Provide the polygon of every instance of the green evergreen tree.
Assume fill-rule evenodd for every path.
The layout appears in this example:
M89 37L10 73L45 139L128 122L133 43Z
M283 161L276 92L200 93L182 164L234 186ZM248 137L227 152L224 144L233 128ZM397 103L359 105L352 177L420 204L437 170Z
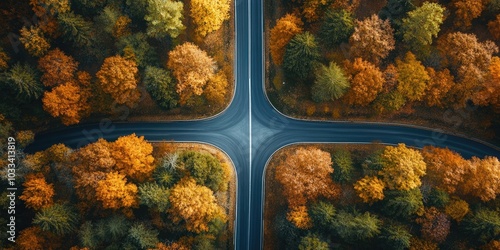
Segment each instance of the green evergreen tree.
M168 199L170 194L168 189L159 185L156 183L147 182L142 184L138 187L138 192L140 203L149 207L150 208L155 208L161 212L166 212L169 206L169 202Z
M100 241L94 230L94 228L93 224L89 221L86 221L81 227L78 233L79 233L79 237L80 243L82 247L86 247L92 249L94 249L99 245Z
M338 65L333 62L330 62L329 66L321 65L316 73L316 79L312 88L312 99L316 102L323 102L338 99L344 95L349 88L350 84L342 69Z
M160 39L168 35L173 38L176 38L185 27L182 23L183 15L183 3L179 1L165 0L148 0L147 13L145 19L148 23L147 32L148 36Z
M338 150L333 153L332 158L334 165L333 164L334 169L333 178L335 181L344 183L350 181L352 177L352 174L354 166L353 165L351 153L349 151L341 149L342 150Z
M38 225L41 229L45 231L49 231L58 235L64 235L73 232L76 228L79 219L77 213L70 207L66 205L59 204L55 204L49 207L43 208L42 207L41 211L37 212L33 220L33 224Z
M172 78L170 74L167 70L160 68L148 66L145 71L144 81L148 91L151 95L156 101L159 106L166 109L171 109L176 107L178 103L178 97L175 88L175 83Z
M82 16L75 14L72 12L67 12L57 16L59 27L62 32L64 38L68 41L72 42L75 46L80 47L86 47L92 45L92 23L88 21L84 20Z
M209 235L201 234L197 236L196 236L194 240L194 243L192 248L195 250L196 250L217 249L215 245L214 238Z
M308 212L313 222L313 226L319 230L324 231L328 231L331 227L331 226L334 222L335 218L336 210L333 204L326 202L322 201L313 204L309 207Z
M343 42L348 42L349 37L351 36L354 31L354 19L352 14L344 9L331 9L326 12L319 34L321 41L329 47L333 48Z
M133 245L142 249L154 248L159 242L158 236L159 232L156 230L148 227L142 223L136 223L129 229L128 234L128 238Z
M368 211L362 214L352 214L342 210L338 212L334 222L332 226L337 235L346 242L353 243L365 241L372 238L377 236L380 232L381 221L375 216L370 214Z
M130 224L129 220L122 215L114 215L110 217L103 221L105 226L106 234L106 239L110 239L114 241L118 240L122 238L126 235L128 230L130 226Z
M16 63L10 70L4 73L2 77L0 77L1 81L7 83L17 94L18 98L28 101L40 98L43 93L43 86L39 80L39 72L34 68L27 64Z
M410 218L410 217L423 209L423 198L421 193L419 189L415 188L408 191L396 191L392 190L386 192L384 202L383 208L383 212L389 216L392 216L402 218Z
M439 208L443 208L450 202L450 198L447 192L444 191L439 189L433 188L431 191L427 200L427 205L428 207L433 206Z
M326 242L321 240L318 236L313 234L309 234L309 235L302 237L302 238L298 247L299 250L328 250L330 245Z
M197 184L202 185L208 187L215 192L219 191L223 191L227 190L228 176L226 176L226 172L221 164L219 160L212 155L208 153L202 153L194 151L186 151L181 153L179 157L179 161L184 165L185 169L189 171L192 177L196 180Z
M304 32L306 33L297 34L289 43L286 47L284 57L283 67L287 76L294 80L305 80L309 76L313 70L317 60L320 58L319 49L315 39L314 35L308 32Z
M384 20L388 18L391 23L391 25L397 32L402 23L402 19L407 16L405 15L410 11L414 10L416 8L414 5L412 0L388 0L386 5L383 7L379 13L379 17Z
M474 212L466 216L460 225L463 229L466 234L470 236L471 240L476 241L476 240L483 244L488 242L493 239L496 239L500 234L500 215L498 211L491 210L487 208L481 207Z
M425 2L422 6L412 11L408 12L408 17L403 19L401 29L403 40L413 51L418 52L422 50L421 48L432 44L432 39L436 37L440 31L440 27L444 20L444 14L445 8L436 3Z
M392 224L387 226L383 225L379 238L381 242L381 246L383 246L383 249L400 250L404 250L410 248L410 241L412 236L408 230L404 227L396 224Z
M147 35L141 32L136 33L122 37L116 44L117 49L119 50L124 57L131 57L138 64L139 68L143 69L149 66L160 66L160 61L158 55L154 49L147 40Z

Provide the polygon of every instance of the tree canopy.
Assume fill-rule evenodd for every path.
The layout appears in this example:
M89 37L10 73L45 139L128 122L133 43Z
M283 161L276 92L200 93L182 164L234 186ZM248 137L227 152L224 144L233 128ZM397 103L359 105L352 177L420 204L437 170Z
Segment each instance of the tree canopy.
M147 34L152 37L161 38L167 35L171 36L172 38L176 38L185 27L182 22L183 16L183 4L181 1L163 0L148 0L147 9L147 14L144 18L148 23Z
M334 62L330 62L328 66L320 65L316 73L316 79L312 88L312 97L314 101L318 102L322 102L339 99L341 97L345 94L350 85L348 79L345 75L344 71Z

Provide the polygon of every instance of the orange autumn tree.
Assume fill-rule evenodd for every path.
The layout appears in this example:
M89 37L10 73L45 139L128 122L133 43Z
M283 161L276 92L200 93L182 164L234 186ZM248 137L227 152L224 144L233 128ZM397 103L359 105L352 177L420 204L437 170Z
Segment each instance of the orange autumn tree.
M294 224L297 228L302 229L308 229L312 227L313 226L312 221L308 213L308 210L306 206L299 206L297 207L293 207L292 210L287 213L287 220Z
M183 44L176 46L175 49L169 52L169 59L167 65L168 68L172 70L173 74L178 82L176 88L177 93L180 95L180 104L186 104L187 100L191 98L191 96L195 95L199 96L203 93L203 89L210 78L214 75L216 68L216 64L213 58L212 58L204 51L194 44L187 42Z
M30 174L26 176L26 180L23 184L24 189L21 196L19 198L25 202L26 207L35 209L36 210L51 206L53 203L54 189L53 184L48 184L42 174Z
M457 153L446 148L439 148L431 146L427 146L421 151L427 166L427 176L437 187L451 194L455 192L457 187L463 180L467 167L468 162Z
M43 74L41 80L44 85L48 87L54 87L67 82L71 81L74 77L79 63L75 61L72 57L65 54L57 48L50 51L43 57L39 59L39 67Z
M429 108L434 106L442 108L445 106L446 102L444 99L448 93L455 83L454 82L454 77L447 68L441 71L437 71L430 67L427 67L426 69L430 79L429 81L422 100Z
M90 93L88 89L84 88L73 82L68 82L54 88L50 91L45 92L42 101L44 110L46 111L54 117L60 117L64 125L70 125L79 123L82 118L87 115L90 110L90 105L88 102L88 98L90 97Z
M97 182L96 199L102 203L103 208L117 210L117 209L134 207L138 205L137 192L137 186L132 183L128 183L125 175L115 172L111 172L106 174L105 179L101 180Z
M381 155L382 169L379 173L382 177L388 189L394 190L410 190L418 187L422 184L420 179L426 172L426 165L420 152L414 149L409 148L404 144L400 143L397 147L391 146L387 146Z
M493 57L489 66L489 71L487 77L487 79L479 91L475 93L472 97L474 104L484 106L488 105L492 105L494 109L497 113L500 113L500 57Z
M471 26L472 20L480 16L485 7L486 1L480 0L454 0L452 3L453 7L455 7L455 27L467 28Z
M281 65L283 62L283 58L285 51L286 46L294 36L302 32L303 23L300 18L299 18L293 14L287 14L281 18L277 20L276 24L270 31L270 35L269 44L271 56L273 60L276 65Z
M153 146L145 140L143 136L139 137L134 134L126 136L122 136L112 143L111 148L111 154L116 162L115 169L121 173L134 180L142 181L148 179L151 175L154 169L154 164L153 166L154 159L152 155L153 150Z
M500 161L495 157L488 157L481 159L474 157L469 161L468 169L461 186L462 193L466 195L471 195L479 198L483 201L489 201L495 199L500 192Z
M20 231L19 235L16 239L16 249L23 250L29 250L48 249L46 250L58 249L60 246L56 236L50 232L45 231L41 230L39 226L29 227L24 229Z
M500 14L498 14L495 19L489 22L488 25L488 29L492 37L496 40L500 40Z
M132 107L139 101L141 94L137 88L138 78L138 70L137 65L134 61L126 59L120 56L113 56L105 59L101 68L96 74L98 81L104 92L110 94L113 99L119 104L125 104L130 107Z
M330 198L329 199L337 197L340 192L340 188L335 185L332 180L331 175L333 173L332 162L330 154L315 148L307 148L301 147L287 154L285 159L281 164L277 166L276 171L275 178L283 187L283 193L288 203L290 208L306 205L308 201L313 201L320 197Z
M187 230L196 233L206 232L209 230L208 223L213 219L218 218L225 222L227 219L223 208L217 204L215 197L212 190L205 186L197 185L195 180L191 178L184 178L171 189L169 199L171 205L169 212L174 223L185 221Z
M382 73L378 67L371 63L360 58L356 58L353 62L347 62L346 65L347 71L351 84L350 88L344 97L350 105L354 105L365 106L371 103L377 96L382 90L384 82L384 78Z

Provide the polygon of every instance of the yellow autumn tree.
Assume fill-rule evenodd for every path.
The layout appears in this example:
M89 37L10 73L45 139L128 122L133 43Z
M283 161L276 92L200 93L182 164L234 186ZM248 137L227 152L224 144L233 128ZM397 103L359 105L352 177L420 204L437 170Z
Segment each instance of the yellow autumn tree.
M50 44L44 36L42 30L36 26L32 26L28 28L24 26L20 31L20 36L19 40L23 45L30 55L32 55L36 57L40 57L44 55L48 50L50 48Z
M24 189L21 196L19 198L25 202L26 207L35 209L36 210L51 206L53 203L53 197L55 193L54 191L53 184L48 184L42 174L30 174L26 176L26 180L23 184Z
M148 179L151 175L154 169L154 164L153 166L154 159L152 155L153 150L153 146L145 140L143 136L139 137L134 134L131 135L119 137L116 141L112 143L111 150L111 154L116 162L115 169L121 173L134 180L142 181Z
M282 65L286 46L294 36L302 32L303 23L300 18L293 14L287 14L281 18L277 20L276 24L270 31L270 35L269 44L271 56L273 60L276 65Z
M415 55L409 52L405 55L404 60L396 59L396 65L398 72L398 82L397 91L410 101L416 101L420 100L424 97L429 81L431 80L427 72L421 62L416 59Z
M130 107L133 107L139 100L141 95L137 88L138 78L138 70L137 65L134 61L128 60L120 56L113 56L105 59L101 68L96 74L98 81L104 92L110 94L113 99L119 104L125 104Z
M313 201L321 197L330 198L334 198L338 196L340 192L340 188L333 183L331 176L333 172L331 157L329 153L316 148L305 148L301 147L287 154L285 160L276 167L275 179L283 186L283 193L288 203L290 208L306 205L308 201Z
M445 213L458 222L460 222L470 211L469 205L466 201L459 199L453 199L450 203L446 205L445 209Z
M169 200L171 205L169 212L174 223L178 223L181 221L185 221L187 230L191 232L199 233L208 231L208 223L213 219L218 218L226 222L226 215L223 208L216 203L216 199L212 190L205 186L197 185L195 180L191 178L184 178L170 190Z
M479 198L483 201L487 201L495 199L500 192L500 161L495 157L485 157L484 159L480 159L475 157L469 160L468 169L465 176L464 175L464 180L461 184L461 189L464 195L471 195Z
M228 83L227 78L224 72L223 71L219 71L219 72L209 79L204 91L207 100L210 104L216 106L214 107L219 107L223 105L227 93Z
M382 73L378 67L371 63L360 58L354 58L356 59L352 62L347 61L346 65L347 73L349 76L350 84L351 82L350 88L344 97L350 105L354 105L365 106L371 103L377 96L382 90L384 82L384 78Z
M366 176L354 183L354 188L359 197L366 203L372 203L384 199L384 192L385 186L384 182L375 176L371 177L372 176Z
M312 227L313 226L312 221L308 213L307 207L305 206L299 206L297 207L293 207L292 210L287 213L287 220L294 224L297 228L302 229L308 229Z
M191 0L190 11L190 15L193 21L196 26L196 32L199 36L204 37L210 32L219 30L225 20L229 19L229 12L231 4L231 0Z
M194 44L187 42L183 44L176 46L175 49L169 52L169 58L167 66L172 72L178 82L176 88L177 93L180 95L180 103L185 104L188 99L193 95L201 96L204 87L210 78L214 75L216 68L215 61L204 51Z
M127 183L125 175L115 172L107 173L105 179L101 180L97 182L96 199L102 203L103 208L117 210L117 209L134 207L138 205L137 192L137 186L131 183Z
M60 117L63 124L70 125L79 123L82 118L88 114L90 107L88 100L90 96L89 90L82 88L77 84L72 82L68 82L54 88L50 91L45 92L42 101L44 110L46 111L54 117Z
M426 165L420 152L414 149L409 148L404 144L400 143L397 147L391 146L387 146L384 150L381 156L381 161L383 166L381 171L379 171L379 175L381 175L386 185L386 187L392 190L410 190L418 187L422 184L420 179L426 172Z
M458 185L462 182L467 169L468 162L460 155L446 148L439 148L431 146L427 146L421 152L427 167L427 176L437 187L451 194L455 192Z
M56 49L50 51L43 57L39 59L39 67L43 74L41 80L44 85L48 87L54 87L59 85L73 80L75 76L77 70L78 64L72 57L65 54L60 49L56 48Z
M130 35L131 33L129 26L129 24L133 21L127 16L126 15L118 17L114 25L112 30L112 34L114 38L118 39L125 36Z

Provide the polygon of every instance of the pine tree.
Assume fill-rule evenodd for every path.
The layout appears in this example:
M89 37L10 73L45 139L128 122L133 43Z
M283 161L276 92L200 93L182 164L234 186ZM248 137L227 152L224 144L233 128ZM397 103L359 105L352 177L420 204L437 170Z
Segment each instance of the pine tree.
M36 99L40 98L43 93L43 88L39 80L39 72L34 68L28 64L16 63L9 71L5 73L5 79L8 84L17 92L18 97L22 99L27 101Z
M137 223L133 225L132 226L128 232L128 238L132 241L134 245L141 248L141 249L154 248L159 242L158 236L159 232L157 230L153 229L152 229L141 223Z
M178 103L178 97L175 91L175 83L171 77L170 73L166 70L157 67L147 66L145 72L144 81L148 91L151 95L156 101L160 107L167 109L171 109L176 107Z
M352 14L344 9L331 9L326 12L320 31L320 35L321 41L329 47L333 48L343 42L347 42L350 37L354 31L354 19Z
M320 57L318 45L317 44L314 35L308 32L298 34L292 38L286 47L284 57L283 67L287 76L294 80L304 80L310 75L314 68L315 63Z
M316 73L316 79L312 88L312 99L316 102L322 102L334 100L338 99L343 96L346 92L350 85L350 84L343 70L334 62L330 62L329 66L321 65Z
M162 187L155 183L147 182L148 183L141 184L138 188L138 194L140 203L147 206L151 208L155 208L161 212L166 212L169 206L169 202L168 199L170 194L168 188Z
M36 213L35 217L33 220L33 224L38 225L41 229L45 231L49 231L58 235L64 235L73 232L76 228L79 219L77 214L72 208L67 205L57 204L57 203L49 207L42 208L42 210Z
M59 25L65 39L71 42L78 47L85 47L91 45L92 41L92 23L83 19L83 17L79 15L72 12L67 12L57 16Z

